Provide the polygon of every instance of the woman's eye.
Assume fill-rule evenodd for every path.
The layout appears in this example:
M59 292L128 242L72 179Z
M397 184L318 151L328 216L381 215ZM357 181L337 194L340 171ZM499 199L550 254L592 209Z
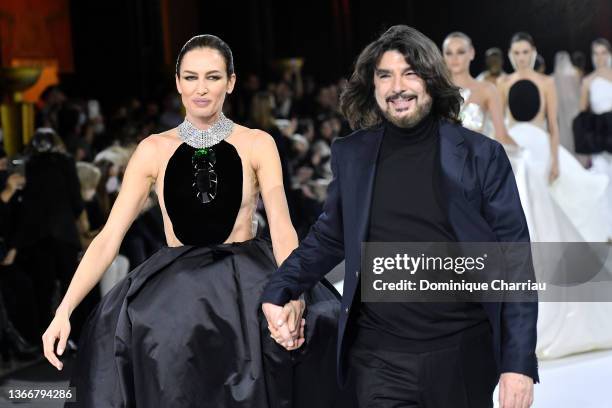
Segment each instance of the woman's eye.
M209 76L208 79L211 80L216 81L222 78L219 76Z
M186 76L185 79L190 81L198 78L194 76Z

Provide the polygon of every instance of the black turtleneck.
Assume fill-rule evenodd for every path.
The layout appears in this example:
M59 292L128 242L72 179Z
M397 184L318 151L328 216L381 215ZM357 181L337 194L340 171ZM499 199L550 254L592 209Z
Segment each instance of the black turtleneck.
M439 149L439 121L429 115L412 128L400 128L387 121L377 162L367 242L451 242L456 240L447 216L446 205L447 199L442 188ZM453 342L469 328L482 326L486 321L486 316L480 304L462 303L413 303L370 302L362 304L357 321L359 341L374 347L418 352L437 348Z
M400 128L387 121L377 163L368 237L369 242L447 242L455 239L443 208L444 201L441 196L439 178L439 146L438 121L429 115L412 128ZM401 185L406 188L397 188Z

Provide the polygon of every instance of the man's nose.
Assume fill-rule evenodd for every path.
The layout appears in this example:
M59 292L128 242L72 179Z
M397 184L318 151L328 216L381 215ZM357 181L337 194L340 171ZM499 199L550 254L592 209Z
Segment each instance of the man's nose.
M393 92L398 94L403 92L405 89L402 75L397 75L399 76L395 76L393 82L392 87Z

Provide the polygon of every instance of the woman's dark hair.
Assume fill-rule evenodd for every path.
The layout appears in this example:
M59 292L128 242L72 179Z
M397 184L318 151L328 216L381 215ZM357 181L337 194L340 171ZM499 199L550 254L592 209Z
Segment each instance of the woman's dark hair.
M524 41L528 42L531 46L535 48L535 43L532 36L529 33L525 32L516 32L512 37L510 42L510 46L515 43L520 41Z
M384 53L393 50L401 53L414 71L426 83L426 89L433 101L432 112L436 117L446 119L456 123L460 123L458 116L462 99L459 92L459 88L453 85L445 63L441 54L435 43L416 29L403 25L398 25L390 28L378 39L367 46L361 53L357 59L353 73L340 98L341 110L353 129L372 127L382 122L382 114L374 96L374 74L376 66Z
M176 75L180 76L180 67L185 54L194 49L209 48L216 50L222 55L226 65L226 70L228 77L234 74L234 65L232 52L229 46L217 36L208 34L194 36L186 42L178 54L176 66Z
M598 38L594 40L591 45L591 49L598 45L604 46L608 51L610 53L612 53L612 47L610 43L607 39L603 38Z

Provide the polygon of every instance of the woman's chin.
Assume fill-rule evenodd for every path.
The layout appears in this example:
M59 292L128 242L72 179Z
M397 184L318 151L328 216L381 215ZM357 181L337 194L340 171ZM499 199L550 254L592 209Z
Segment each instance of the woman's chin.
M210 107L204 107L206 108L199 107L195 106L197 107L192 107L189 111L190 116L194 118L201 119L207 119L213 116L217 113Z

